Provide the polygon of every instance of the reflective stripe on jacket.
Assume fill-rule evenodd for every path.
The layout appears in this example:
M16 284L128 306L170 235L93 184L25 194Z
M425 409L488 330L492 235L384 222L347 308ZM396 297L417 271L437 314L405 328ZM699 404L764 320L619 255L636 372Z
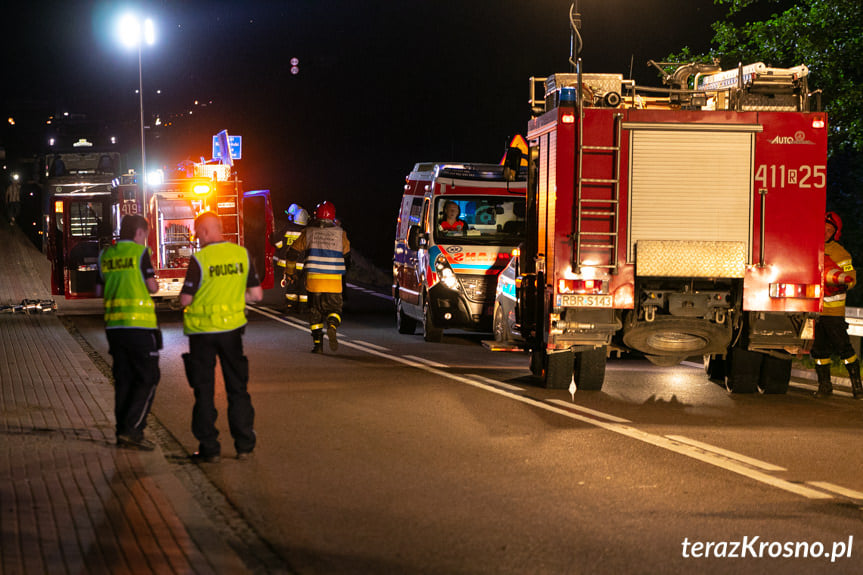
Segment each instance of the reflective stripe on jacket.
M103 292L106 328L131 328L154 329L158 328L154 304L141 271L141 261L147 248L130 240L120 240L115 245L105 248L100 255L99 265L104 284Z
M191 304L184 309L183 321L185 334L227 332L244 326L247 322L245 314L245 294L250 266L248 253L245 248L233 243L224 241L208 245L194 255L201 269L200 283Z

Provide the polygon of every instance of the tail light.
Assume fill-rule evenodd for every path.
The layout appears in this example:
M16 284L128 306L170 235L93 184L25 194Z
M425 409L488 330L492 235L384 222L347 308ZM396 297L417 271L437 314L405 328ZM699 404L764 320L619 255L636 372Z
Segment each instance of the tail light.
M821 298L821 288L820 284L804 284L782 283L771 283L769 286L769 295L773 298L794 298L817 299Z
M559 279L557 285L557 294L597 294L604 293L603 286L604 282L602 280L584 279L579 280L563 279Z

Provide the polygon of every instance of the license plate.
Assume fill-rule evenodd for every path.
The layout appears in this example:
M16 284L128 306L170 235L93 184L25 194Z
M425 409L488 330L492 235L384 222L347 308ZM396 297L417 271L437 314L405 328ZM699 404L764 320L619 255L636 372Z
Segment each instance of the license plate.
M557 296L557 307L587 307L612 308L612 295L606 295L570 294Z

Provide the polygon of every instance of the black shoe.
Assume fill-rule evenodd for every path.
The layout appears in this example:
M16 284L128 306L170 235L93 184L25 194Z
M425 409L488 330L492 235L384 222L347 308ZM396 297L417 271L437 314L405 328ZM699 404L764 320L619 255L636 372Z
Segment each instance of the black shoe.
M117 435L116 443L118 447L146 451L153 451L155 448L155 444L151 441L143 437L138 438L125 434Z
M244 452L238 452L236 458L241 461L245 461L249 460L254 457L254 452L252 451L246 451Z
M311 353L323 354L323 346L322 342L315 342L314 345L313 350L312 348Z
M815 391L812 395L816 398L826 398L832 396L833 392L832 387L819 387L819 389Z
M337 351L339 346L337 336L337 329L335 325L330 324L327 328L327 336L330 348L333 352Z
M194 463L218 463L221 459L219 454L209 455L204 454L200 452L195 452L190 455L190 460Z

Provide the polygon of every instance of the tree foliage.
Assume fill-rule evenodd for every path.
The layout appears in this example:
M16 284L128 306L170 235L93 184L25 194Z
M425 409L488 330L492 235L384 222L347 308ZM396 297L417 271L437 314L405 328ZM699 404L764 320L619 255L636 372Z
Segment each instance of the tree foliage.
M741 60L744 64L759 61L775 67L789 67L805 63L810 68L810 87L822 90L823 103L830 122L830 154L863 153L863 116L860 111L863 100L863 3L859 0L713 0L717 4L730 6L726 18L713 24L714 35L711 56L720 58L724 68L734 66ZM761 19L748 20L747 15L755 10L773 6L781 10Z

